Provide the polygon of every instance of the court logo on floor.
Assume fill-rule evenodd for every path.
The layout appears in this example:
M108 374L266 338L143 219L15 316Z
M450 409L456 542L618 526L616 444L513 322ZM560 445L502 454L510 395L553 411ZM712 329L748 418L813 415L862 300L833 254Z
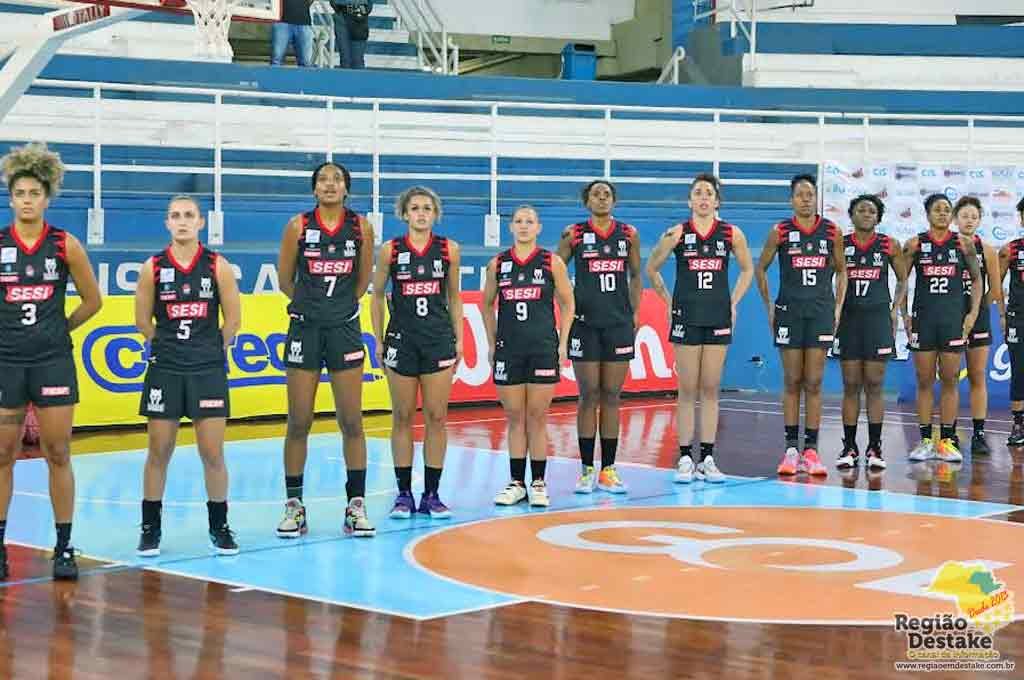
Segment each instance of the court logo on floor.
M444 578L497 593L586 608L678 617L790 623L836 623L892 625L895 613L924 617L946 612L958 616L958 602L942 590L941 570L950 561L980 565L994 574L1003 588L1024 582L1019 546L1024 538L1024 526L1006 522L863 510L763 507L670 507L601 509L527 514L455 526L426 536L410 547L408 557L419 567Z

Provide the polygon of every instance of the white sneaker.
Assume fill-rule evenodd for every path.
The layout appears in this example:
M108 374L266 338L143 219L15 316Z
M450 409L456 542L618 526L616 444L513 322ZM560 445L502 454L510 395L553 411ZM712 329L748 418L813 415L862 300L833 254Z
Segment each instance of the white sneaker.
M576 493L587 494L593 493L595 487L596 477L593 466L589 466L583 465L576 483L575 490Z
M541 479L532 482L529 492L529 504L534 507L548 507L550 502L545 481Z
M278 537L285 538L296 538L307 533L306 511L300 500L296 498L290 498L286 503L284 516L278 526L276 532Z
M935 447L931 438L925 438L910 452L909 459L916 462L925 461L932 459L936 457Z
M375 536L375 528L368 519L365 506L364 499L359 496L350 500L346 509L343 527L343 532L348 535L352 535L356 537L371 537Z
M693 482L695 467L692 459L689 455L684 455L679 459L674 477L674 482L685 484Z
M696 475L698 479L711 483L723 483L725 480L725 476L718 468L713 457L709 455L702 462L697 465L697 471Z
M506 487L495 496L494 500L495 504L503 506L510 506L515 505L527 498L527 491L523 485L515 481L511 481Z

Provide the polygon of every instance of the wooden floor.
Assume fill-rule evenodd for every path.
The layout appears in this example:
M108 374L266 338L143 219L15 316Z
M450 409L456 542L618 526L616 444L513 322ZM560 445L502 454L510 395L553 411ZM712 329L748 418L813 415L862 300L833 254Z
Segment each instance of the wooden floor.
M518 604L421 622L256 591L235 592L232 587L126 567L108 568L82 561L83 576L77 584L61 584L50 581L48 555L9 545L9 556L21 580L0 588L0 678L97 680L255 678L509 678L660 678L871 679L908 676L894 670L893 662L906 659L906 638L889 627L792 625L714 622L609 613L537 603ZM1004 434L990 435L996 450L988 458L965 462L961 469L917 474L904 463L905 441L913 439L913 416L906 415L906 428L887 427L886 444L892 465L882 478L869 480L863 473L845 485L1017 505L1024 501L1024 452L1007 452ZM719 464L731 474L770 474L778 459L774 449L782 429L777 406L768 406L752 421L749 403L723 414ZM652 413L672 413L667 405L624 413L624 425L655 439L623 451L623 459L665 466L674 462L674 430L653 431ZM453 411L452 442L491 440L497 450L502 442L499 410ZM1017 622L996 634L1002 656L1024 662L1024 623ZM837 413L832 407L822 428L823 456L830 465L839 440ZM570 418L552 424L566 433L553 432L553 447L575 439ZM267 436L267 430L283 430L280 422L254 428L233 428L234 436ZM102 450L99 434L81 437L75 450ZM931 673L928 677L987 678L985 673ZM995 518L1020 523L1024 514L1015 511ZM832 470L827 484L844 485L844 480ZM136 446L121 434L116 449ZM366 427L384 427L387 419L374 419ZM992 677L1024 677L1021 665L1016 672ZM698 570L679 578L701 578ZM567 403L554 410L571 411ZM992 423L990 430L1009 429ZM627 406L657 402L627 402Z

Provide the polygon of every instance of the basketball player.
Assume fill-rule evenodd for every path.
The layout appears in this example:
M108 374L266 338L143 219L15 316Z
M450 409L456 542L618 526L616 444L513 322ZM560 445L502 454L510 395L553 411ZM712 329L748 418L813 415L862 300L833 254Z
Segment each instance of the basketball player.
M1024 447L1024 238L1018 238L1003 246L999 253L1000 282L1010 273L1009 288L1009 300L1005 315L1001 319L1006 344L1009 352L1011 369L1010 390L1010 403L1013 422L1007 445L1013 447ZM1024 228L1024 198L1016 206L1017 217L1020 225Z
M971 444L971 454L986 455L991 452L985 434L985 419L988 411L987 368L992 339L991 328L991 306L994 301L999 309L1000 319L1005 318L1005 305L999 272L998 254L995 248L983 242L977 233L982 213L981 203L976 197L964 196L959 199L953 209L953 217L957 225L958 233L972 240L976 249L981 278L984 288L976 322L967 338L966 361L968 378L970 386L970 401L973 429ZM969 310L972 294L970 271L964 270L964 301L965 313Z
M563 233L556 253L567 263L572 260L575 270L575 319L570 332L568 356L572 360L579 390L577 424L582 468L576 486L576 493L592 493L595 485L594 449L600 411L601 469L595 480L598 488L613 493L625 493L627 489L617 473L615 463L618 445L620 396L630 362L634 356L634 345L642 291L640 248L636 228L613 219L612 213L616 200L615 187L607 180L595 180L582 190L582 200L591 215L588 221L568 226Z
M677 416L680 455L675 476L676 482L689 483L695 478L714 483L724 482L725 477L716 464L714 450L718 424L718 405L722 370L735 323L737 306L749 288L753 275L753 266L745 235L738 227L716 219L721 203L721 188L719 179L715 175L701 174L694 179L689 195L690 219L667 230L648 259L647 273L653 287L669 308L669 338L674 347L678 385ZM701 406L701 438L699 462L694 466L692 444L695 427L695 402L699 390ZM676 273L674 293L670 295L659 270L672 252L676 258ZM729 287L729 256L735 257L741 270L731 294Z
M32 144L10 150L0 161L3 177L9 192L13 224L0 230L0 437L0 579L6 579L9 569L3 544L8 510L12 496L14 458L18 450L27 403L35 404L40 434L40 447L48 466L50 495L55 520L56 542L53 554L53 578L78 579L75 551L70 545L75 488L70 452L74 406L78 401L78 390L70 332L95 315L102 305L101 296L85 250L74 236L45 222L45 213L51 199L59 193L65 169L58 155L42 145ZM65 316L65 294L70 276L82 301L69 316Z
M384 365L392 401L393 419L391 442L399 493L390 515L396 519L410 518L417 509L411 490L411 470L413 455L412 423L421 394L426 433L423 450L425 487L417 511L438 520L451 517L451 513L438 494L447 444L446 418L454 368L462 355L463 314L460 293L460 251L457 243L434 233L433 227L442 214L441 200L433 190L423 187L413 187L401 193L396 202L396 215L408 224L407 234L384 243L380 250L374 275L372 317L374 333L380 339L376 351L378 360ZM385 293L389 280L391 285L389 324L384 333Z
M513 214L510 227L515 241L513 247L492 258L487 267L484 294L484 321L494 368L494 381L507 417L511 481L494 499L497 505L515 505L528 497L525 480L526 455L529 448L532 483L529 489L529 504L543 508L549 505L545 474L547 450L547 414L560 374L560 367L566 362L568 337L574 314L573 294L565 263L552 252L537 246L537 239L542 227L535 209L524 205ZM553 304L556 297L560 308L561 327L556 326ZM496 298L498 302L497 318L492 314Z
M948 463L960 463L962 458L956 434L956 421L959 404L958 383L961 354L977 318L983 289L974 240L951 231L952 205L943 194L932 194L924 202L930 229L909 239L904 248L905 257L913 266L915 277L913 316L904 320L909 336L909 347L913 353L917 380L917 404L921 441L910 453L910 461L922 461L937 458ZM941 385L940 410L940 441L935 445L932 435L933 391L937 369ZM971 302L966 314L963 302L965 269L969 272L971 283Z
M326 367L335 404L336 418L341 431L346 468L347 507L344 514L343 534L371 538L376 530L367 517L365 504L366 444L362 423L362 381L365 352L360 322L360 300L367 290L373 266L374 229L367 219L344 206L351 189L351 176L345 167L329 161L318 166L312 174L311 186L317 205L313 211L294 217L285 228L279 252L278 267L281 291L292 300L288 306L290 321L283 360L287 368L288 423L284 449L285 482L287 498L284 515L276 530L280 538L295 538L307 533L307 512L302 500L309 431L313 423L315 400L322 368Z
M204 247L198 238L205 221L197 201L182 194L169 201L165 223L171 237L170 245L147 260L140 273L135 296L135 324L151 346L139 413L148 419L148 453L144 470L141 533L136 554L143 557L159 556L162 531L161 511L168 465L175 448L180 419L186 417L192 420L206 483L210 543L217 554L234 556L239 550L227 520L228 473L224 461L225 426L230 413L225 354L240 326L240 297L232 268L224 257Z
M756 271L758 287L767 309L768 320L781 356L785 383L783 403L786 451L776 471L781 475L792 475L804 472L823 477L828 473L817 452L821 412L821 387L827 350L832 344L847 289L846 264L843 255L843 234L836 224L816 214L818 188L812 175L797 175L791 181L791 201L795 216L778 224L769 232ZM777 254L780 259L780 284L777 298L773 306L769 296L767 270ZM803 452L798 450L800 400L802 394L805 404L805 436Z
M907 292L907 269L900 244L894 239L875 230L885 214L885 205L876 195L863 194L850 201L848 212L855 230L843 238L848 285L833 351L840 358L844 388L842 415L844 433L843 448L836 462L840 469L858 468L860 452L856 440L862 390L865 396L868 426L868 441L865 464L869 470L879 471L887 467L882 452L881 440L884 412L883 385L888 360L895 354L895 330ZM894 304L890 295L889 270L895 274L897 281Z

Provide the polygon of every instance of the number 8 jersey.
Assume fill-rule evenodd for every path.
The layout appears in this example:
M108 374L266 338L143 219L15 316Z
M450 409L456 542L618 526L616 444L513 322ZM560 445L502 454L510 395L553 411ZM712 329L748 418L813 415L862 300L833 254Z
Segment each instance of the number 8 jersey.
M0 230L0 291L3 301L0 305L0 364L17 365L30 365L48 362L71 352L72 345L65 312L65 296L69 272L66 261L66 231L45 225L37 241L30 248L25 244L12 226Z
M416 249L407 237L394 238L391 243L391 258L390 277L392 285L389 308L390 312L389 331L397 331L433 340L451 338L454 334L448 308L448 292L449 262L448 239L432 234L426 246L421 250Z

